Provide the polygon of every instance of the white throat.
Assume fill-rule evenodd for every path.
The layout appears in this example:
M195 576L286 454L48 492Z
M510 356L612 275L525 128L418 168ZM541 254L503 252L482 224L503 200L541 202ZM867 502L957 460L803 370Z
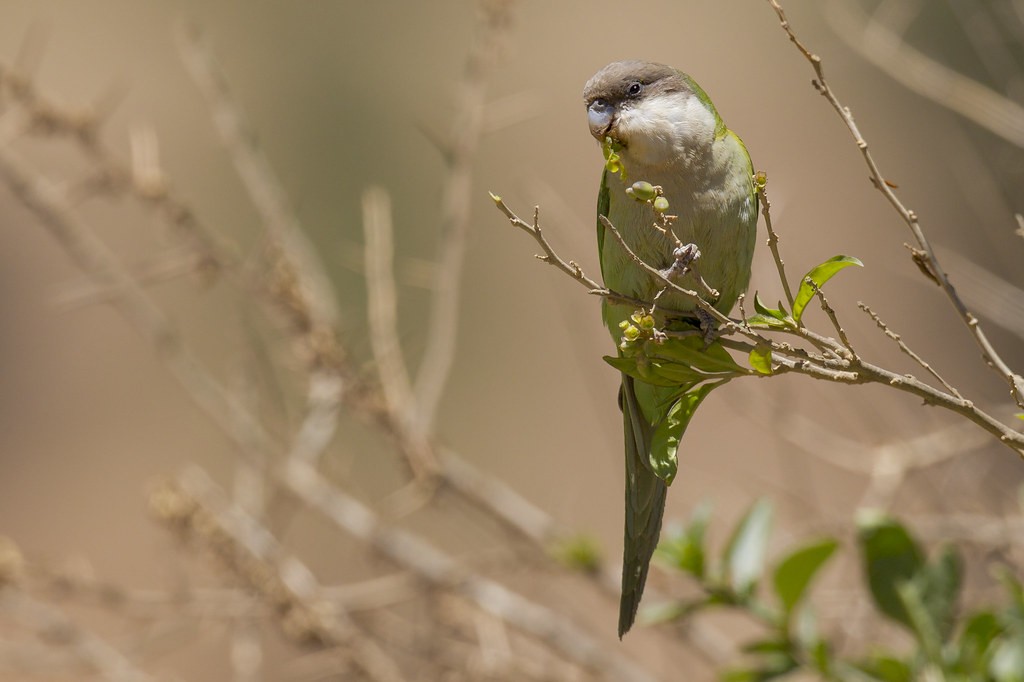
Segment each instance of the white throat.
M634 106L625 108L619 113L614 134L626 146L622 153L625 166L630 175L646 170L663 171L673 168L682 169L701 162L714 141L717 124L716 117L698 98L690 93L669 93L643 99Z

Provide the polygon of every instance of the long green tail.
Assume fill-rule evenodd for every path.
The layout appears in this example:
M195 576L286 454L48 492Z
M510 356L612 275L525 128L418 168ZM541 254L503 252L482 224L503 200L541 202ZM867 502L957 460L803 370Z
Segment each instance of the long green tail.
M632 378L623 374L620 401L624 425L626 474L625 497L625 522L622 581L618 632L620 639L633 626L646 581L650 562L658 542L666 502L667 484L654 474L649 463L649 452L654 429L645 418L639 406Z

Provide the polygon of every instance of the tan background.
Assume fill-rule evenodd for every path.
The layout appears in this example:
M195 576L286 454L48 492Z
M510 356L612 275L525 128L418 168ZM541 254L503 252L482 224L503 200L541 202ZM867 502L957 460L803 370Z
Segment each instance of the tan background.
M917 274L902 245L911 235L870 184L860 156L838 119L808 84L812 72L783 35L767 3L729 0L717 2L520 3L505 55L488 88L496 101L520 93L529 117L484 138L476 166L472 229L463 285L457 360L440 414L438 437L569 526L597 536L614 562L621 537L622 469L615 375L599 358L613 347L599 323L597 304L566 278L531 259L536 247L493 210L485 191L495 191L524 216L539 202L550 240L596 276L592 222L600 155L585 126L580 93L586 78L611 59L640 57L674 64L694 75L750 149L756 168L767 170L776 223L792 277L837 252L860 256L867 268L843 273L828 290L861 354L906 371L915 371L855 308L865 300L954 383L1001 416L1009 415L1004 384L989 372L938 290ZM430 295L416 284L423 261L435 257L443 164L421 130L446 131L475 16L470 3L20 1L5 0L0 9L0 60L10 65L26 42L38 85L64 102L89 103L111 88L124 96L106 125L105 140L126 154L128 129L145 123L159 135L163 168L208 223L252 249L258 222L215 135L207 107L181 64L171 35L174 23L188 16L204 28L265 150L332 275L345 315L342 333L356 357L368 361L363 282L351 265L361 258L360 193L372 183L392 192L396 222L402 343L413 365L421 352ZM226 477L232 450L121 318L104 305L62 311L53 301L82 275L5 188L0 193L0 532L13 538L32 560L55 566L77 564L110 581L145 587L165 586L179 574L174 541L145 514L146 482L195 461ZM750 500L767 495L779 508L779 549L818 532L847 528L867 479L824 461L814 449L834 447L801 419L872 458L876 449L956 424L956 419L890 390L818 385L802 377L734 383L707 401L686 436L666 519L682 519L700 499L716 503L717 540ZM860 59L828 26L819 2L788 2L791 21L808 44L823 55L832 84L851 108L883 167L943 252L955 252L1021 287L1024 241L1013 236L1013 211L1024 211L1022 153L900 86ZM1007 449L974 443L961 456L921 472L896 495L895 509L910 514L1001 513L1015 508L1021 465ZM176 281L153 290L217 374L238 381L247 338L236 292ZM130 260L167 242L145 210L97 199L80 208L106 241ZM394 483L393 461L373 453L381 442L363 429L345 424L330 455L373 503ZM933 54L968 72L982 72L958 39L956 21L940 15L914 29ZM84 166L62 141L19 142L19 151L55 178L72 179ZM316 526L296 524L294 541L324 582L341 579L339 547L324 546ZM225 664L223 649L195 640L179 669L194 679ZM752 283L768 301L781 297L767 249L760 247ZM1020 339L986 319L994 341L1019 368L1024 363ZM961 288L969 302L987 296L967 278ZM643 651L642 635L625 643L626 651Z

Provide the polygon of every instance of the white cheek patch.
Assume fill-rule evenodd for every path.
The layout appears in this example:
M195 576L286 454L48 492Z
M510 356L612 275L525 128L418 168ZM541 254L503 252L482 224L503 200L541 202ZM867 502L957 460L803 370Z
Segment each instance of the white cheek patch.
M716 119L698 98L688 94L672 93L644 100L639 105L624 111L620 114L617 127L618 134L627 147L627 154L636 162L646 165L659 166L678 158L688 150L696 146L710 144L714 139Z

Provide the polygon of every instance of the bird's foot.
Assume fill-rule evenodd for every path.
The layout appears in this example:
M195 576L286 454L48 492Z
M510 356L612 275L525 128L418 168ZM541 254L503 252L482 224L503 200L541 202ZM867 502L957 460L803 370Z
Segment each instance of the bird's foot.
M689 272L691 264L695 261L700 258L701 254L699 247L693 243L682 245L673 250L673 255L674 261L669 267L659 271L665 279L673 280Z

